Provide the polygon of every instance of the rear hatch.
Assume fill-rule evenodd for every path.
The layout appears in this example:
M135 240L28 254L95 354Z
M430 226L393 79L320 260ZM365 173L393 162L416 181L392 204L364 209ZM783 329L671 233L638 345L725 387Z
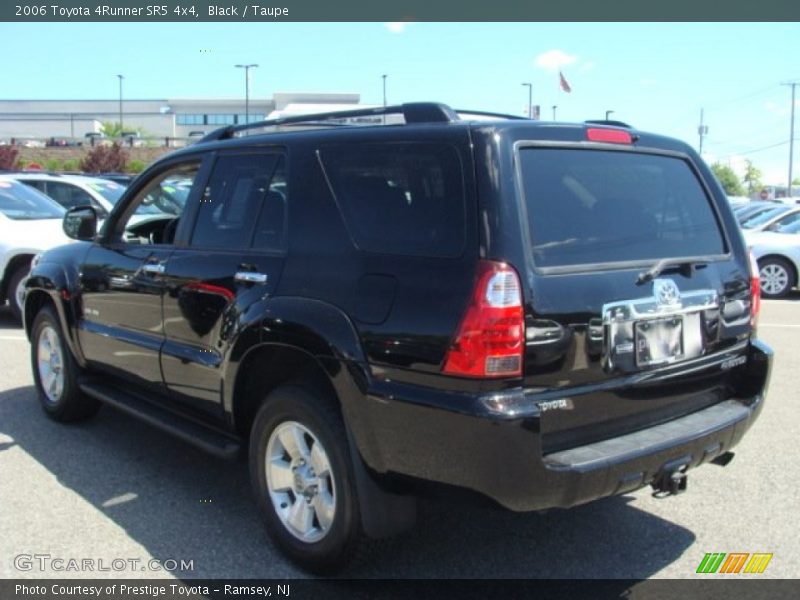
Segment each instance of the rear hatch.
M542 410L542 435L546 453L630 432L698 410L734 395L729 368L743 352L750 329L750 287L747 258L737 233L728 234L724 223L732 221L713 200L713 193L689 155L635 144L636 137L627 134L612 140L624 142L618 145L582 141L574 143L518 142L515 149L519 206L526 256L526 317L525 386Z

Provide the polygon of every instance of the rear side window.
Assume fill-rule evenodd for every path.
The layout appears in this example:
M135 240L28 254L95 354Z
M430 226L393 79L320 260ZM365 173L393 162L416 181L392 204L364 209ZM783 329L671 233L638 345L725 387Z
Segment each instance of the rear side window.
M520 152L522 183L534 260L538 267L561 267L587 264L715 255L724 253L725 247L720 228L708 198L693 171L684 160L666 156L625 152L543 148L523 148Z
M462 167L456 150L449 145L430 143L385 143L326 147L321 153L322 162L350 234L359 249L377 253L439 257L456 257L462 253L465 235L465 212Z

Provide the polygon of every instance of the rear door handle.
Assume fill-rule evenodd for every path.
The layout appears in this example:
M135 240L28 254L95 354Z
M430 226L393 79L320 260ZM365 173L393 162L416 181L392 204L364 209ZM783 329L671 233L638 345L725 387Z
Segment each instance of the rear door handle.
M238 282L249 283L257 283L261 284L266 283L268 279L268 275L264 273L255 272L251 271L237 271L234 276L234 280Z

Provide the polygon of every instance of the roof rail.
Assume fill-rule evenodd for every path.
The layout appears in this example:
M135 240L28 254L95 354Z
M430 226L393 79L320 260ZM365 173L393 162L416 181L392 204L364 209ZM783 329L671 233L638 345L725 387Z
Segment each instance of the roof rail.
M239 132L257 128L285 125L300 124L323 126L335 126L337 123L325 123L331 120L367 116L378 116L394 114L403 114L406 124L415 123L450 122L461 120L458 114L445 104L429 102L418 102L392 106L367 108L283 117L239 125L232 125L213 131L201 139L200 143L229 139Z
M587 120L583 122L587 124L601 125L605 125L625 128L628 129L633 129L633 127L625 122L614 120L606 120L601 119L597 120Z
M468 110L456 109L455 112L459 115L468 115L483 116L500 118L510 120L528 120L528 118L520 116L501 113L488 112L484 111Z

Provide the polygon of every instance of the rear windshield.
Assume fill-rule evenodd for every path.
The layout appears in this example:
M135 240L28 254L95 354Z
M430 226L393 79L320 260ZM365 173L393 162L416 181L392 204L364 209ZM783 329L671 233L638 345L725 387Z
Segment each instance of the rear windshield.
M665 156L614 151L542 148L523 148L520 153L522 180L529 229L535 263L540 267L559 267L602 263L716 255L725 252L723 238L708 199L694 173L684 160Z
M465 212L462 168L457 152L452 146L434 143L383 143L326 147L321 153L322 162L352 238L360 249L378 253L440 257L455 257L461 254L465 237Z

